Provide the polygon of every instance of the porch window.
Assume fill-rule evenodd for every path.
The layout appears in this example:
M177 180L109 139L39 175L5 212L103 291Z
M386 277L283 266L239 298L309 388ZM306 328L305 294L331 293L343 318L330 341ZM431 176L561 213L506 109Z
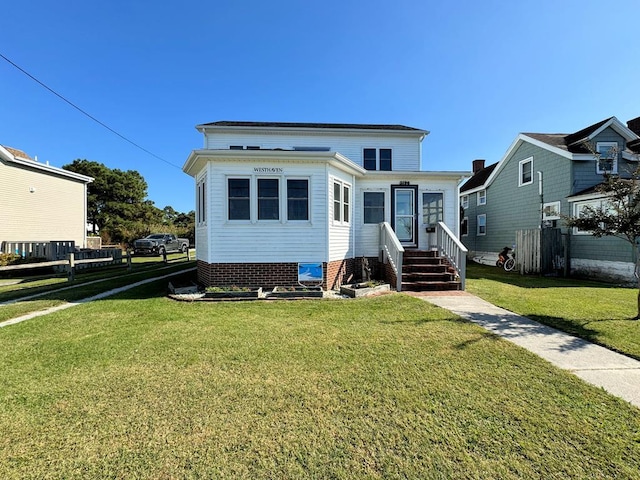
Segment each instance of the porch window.
M423 224L427 225L434 226L443 220L443 193L439 192L425 192L423 195Z
M250 178L228 178L228 220L250 220Z
M364 192L364 224L378 224L383 222L385 214L384 209L384 192Z
M334 222L350 223L350 185L338 181L334 181L333 186L333 204Z
M257 180L258 202L258 220L279 220L279 179L268 179L262 178Z
M291 221L298 220L309 220L308 180L298 179L287 179L287 219Z
M480 236L486 235L486 214L482 214L477 216L477 235Z
M206 223L206 182L204 178L198 182L197 187L197 202L196 206L197 212L197 224L201 225Z

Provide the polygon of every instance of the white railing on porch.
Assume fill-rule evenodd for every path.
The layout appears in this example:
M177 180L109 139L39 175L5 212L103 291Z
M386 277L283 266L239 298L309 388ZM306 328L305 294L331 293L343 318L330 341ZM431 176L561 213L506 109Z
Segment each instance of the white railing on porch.
M461 285L461 289L465 291L466 275L466 258L468 250L455 236L447 226L443 222L439 222L436 228L436 238L438 251L450 262L457 272L460 278Z
M389 263L396 276L396 290L401 292L402 278L402 266L404 249L393 230L388 222L384 222L380 224L379 249L382 257L380 260L384 263Z

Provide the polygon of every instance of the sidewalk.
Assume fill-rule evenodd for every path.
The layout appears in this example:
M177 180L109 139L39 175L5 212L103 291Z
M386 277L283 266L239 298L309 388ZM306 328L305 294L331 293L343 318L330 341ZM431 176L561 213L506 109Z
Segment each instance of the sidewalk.
M561 368L570 371L587 382L604 389L640 408L640 362L602 347L570 335L495 306L473 295L463 292L453 292L449 294L412 294L416 297L448 310L479 325L492 332L534 353Z

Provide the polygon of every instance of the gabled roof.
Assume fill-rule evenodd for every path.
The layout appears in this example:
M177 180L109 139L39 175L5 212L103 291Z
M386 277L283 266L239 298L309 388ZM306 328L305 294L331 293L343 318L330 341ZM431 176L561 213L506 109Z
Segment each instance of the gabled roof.
M598 134L609 126L625 138L627 142L632 142L638 138L638 135L623 124L615 117L610 117L580 130L574 133L557 133L553 134L541 133L522 133L526 136L544 143L552 147L557 148L570 153L583 154L588 154L592 152L584 145L590 141Z
M74 172L51 166L47 163L41 163L31 158L31 157L21 150L10 147L0 145L0 160L28 169L40 171L78 181L89 183L95 180L91 177Z
M497 166L498 162L488 166L478 172L469 179L460 189L460 193L466 192L482 186L486 181Z

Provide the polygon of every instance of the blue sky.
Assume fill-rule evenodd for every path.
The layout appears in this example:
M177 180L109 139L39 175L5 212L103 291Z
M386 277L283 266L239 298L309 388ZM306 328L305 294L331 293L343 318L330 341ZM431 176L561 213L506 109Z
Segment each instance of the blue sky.
M149 155L98 125L0 58L0 144L15 147L58 167L83 157L121 170L138 170L147 180L149 197L160 209L169 204L179 211L194 210L194 181L180 170L190 151L203 145L195 124L224 120L368 123L398 123L431 131L423 143L423 169L468 171L474 158L485 158L488 164L499 160L519 132L572 132L613 115L624 122L639 115L640 56L637 23L640 18L640 2L633 0L442 1L418 0L377 1L327 0L320 2L292 1L157 1L61 2L37 0L4 4L0 53L106 125L159 157Z

